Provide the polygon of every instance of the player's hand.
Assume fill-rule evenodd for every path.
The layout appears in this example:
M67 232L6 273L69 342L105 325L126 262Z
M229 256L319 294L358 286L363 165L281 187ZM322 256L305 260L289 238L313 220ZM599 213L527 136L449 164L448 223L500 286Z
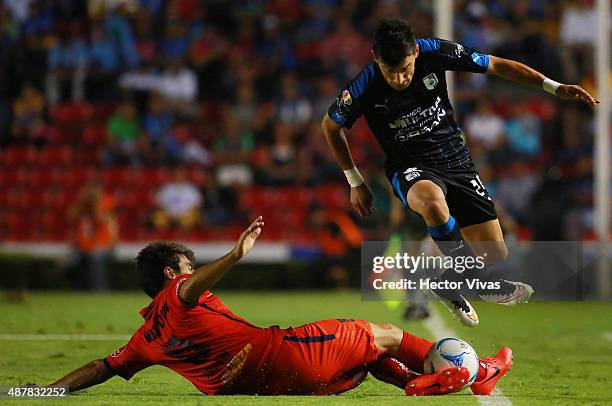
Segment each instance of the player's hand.
M562 84L556 89L555 95L560 98L565 100L578 101L582 102L588 105L593 108L601 102L597 100L579 85L570 85Z
M262 228L264 224L262 216L258 216L251 224L240 236L233 250L233 252L237 257L239 259L245 256L253 247L257 239L261 232Z
M373 195L370 189L365 182L359 186L351 188L350 193L350 201L353 208L357 213L360 217L364 218L374 213L375 210L373 206Z

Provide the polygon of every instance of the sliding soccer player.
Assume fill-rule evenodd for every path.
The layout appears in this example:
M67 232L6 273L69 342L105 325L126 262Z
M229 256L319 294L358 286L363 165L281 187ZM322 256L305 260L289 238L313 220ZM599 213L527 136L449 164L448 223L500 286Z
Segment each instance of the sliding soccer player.
M344 319L326 320L286 329L276 327L260 328L237 316L210 290L234 264L251 250L264 225L260 216L241 235L235 247L230 253L214 262L194 270L194 252L178 243L159 242L150 244L141 250L137 258L137 269L143 289L153 300L141 313L145 321L126 344L103 359L95 360L77 369L51 385L69 388L70 393L101 383L117 375L129 380L135 373L153 365L162 365L182 375L204 394L312 395L338 394L358 386L369 372L378 379L402 388L409 395L439 395L459 391L471 378L467 368L454 367L432 374L423 374L424 358L433 343L404 331L390 324L378 324L362 320ZM512 362L512 351L504 346L496 356L483 359L471 389L474 394L487 395L492 392L497 382L508 370Z
M372 192L354 164L343 128L350 128L362 114L386 155L385 171L396 195L402 203L423 217L430 234L445 255L453 257L485 256L487 265L502 262L508 254L494 205L476 170L453 115L445 78L445 71L465 71L495 75L522 85L538 87L563 99L583 102L592 107L600 103L579 86L557 83L522 63L485 54L456 43L436 38L416 39L408 22L398 18L381 20L375 35L372 52L374 61L366 66L339 95L322 121L323 133L332 152L351 186L350 201L355 211L364 218L374 211ZM461 277L451 270L441 275L444 280L475 278L491 282L494 288L486 287L469 292L487 301L508 305L527 302L534 290L527 284L495 278L487 272L466 271ZM479 322L478 314L460 291L438 289L433 291L460 321L467 326L476 326Z

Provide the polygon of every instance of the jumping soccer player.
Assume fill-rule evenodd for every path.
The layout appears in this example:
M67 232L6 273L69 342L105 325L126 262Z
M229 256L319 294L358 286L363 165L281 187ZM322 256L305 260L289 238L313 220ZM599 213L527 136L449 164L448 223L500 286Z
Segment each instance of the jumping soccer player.
M363 218L373 213L373 195L354 164L343 129L350 128L362 114L386 154L385 171L396 195L403 203L423 218L430 234L445 255L453 257L484 256L488 265L504 261L508 254L494 205L475 168L454 117L446 86L445 70L493 74L523 85L540 87L562 99L580 101L594 108L599 102L579 86L557 83L522 63L485 54L452 42L438 38L416 39L407 20L397 19L381 20L375 35L372 53L374 62L367 65L340 94L323 119L322 127L327 143L351 186L350 199L353 208ZM461 277L451 270L441 275L444 280L472 277L495 283L498 288L485 288L470 292L487 301L508 305L526 302L534 291L528 284L495 278L487 272L466 271ZM461 292L441 289L433 291L463 324L473 327L480 322L476 311Z
M204 394L315 395L338 394L360 385L369 371L376 378L404 389L408 395L436 395L457 392L470 378L468 370L462 367L454 367L432 374L422 374L425 355L433 343L404 331L390 324L371 323L364 320L340 319L319 321L294 328L282 329L276 326L261 329L236 315L210 290L236 262L251 250L264 224L260 216L241 235L231 253L194 271L194 252L181 244L164 242L152 243L141 250L137 258L137 269L143 289L153 300L141 313L145 321L128 343L103 359L95 360L70 373L50 386L66 386L71 393L103 382L116 375L129 379L137 372L156 364L170 368L183 376ZM512 360L512 351L504 346L496 356L482 359L476 380L471 386L473 394L490 395L498 380L509 370Z

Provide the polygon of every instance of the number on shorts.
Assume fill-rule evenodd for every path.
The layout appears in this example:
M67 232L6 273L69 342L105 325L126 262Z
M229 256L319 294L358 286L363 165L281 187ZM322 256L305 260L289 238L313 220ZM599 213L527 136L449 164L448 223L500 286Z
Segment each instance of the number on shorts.
M486 193L486 189L481 180L478 174L476 174L476 179L471 180L472 187L473 185L475 189L477 194L483 197L485 197ZM488 201L492 199L488 196L487 195Z

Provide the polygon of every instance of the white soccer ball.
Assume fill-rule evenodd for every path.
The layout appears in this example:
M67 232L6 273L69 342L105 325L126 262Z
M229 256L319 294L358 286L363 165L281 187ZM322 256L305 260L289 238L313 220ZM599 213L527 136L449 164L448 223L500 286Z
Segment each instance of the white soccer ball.
M462 340L455 338L444 338L435 343L430 349L426 355L424 361L424 372L429 374L455 366L465 367L470 372L470 378L464 387L471 385L478 375L479 363L479 358L475 351L469 344Z

